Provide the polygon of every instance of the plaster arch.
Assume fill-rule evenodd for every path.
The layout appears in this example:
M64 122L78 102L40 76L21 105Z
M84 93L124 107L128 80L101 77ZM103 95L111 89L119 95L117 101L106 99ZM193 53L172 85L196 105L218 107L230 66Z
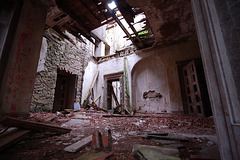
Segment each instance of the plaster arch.
M169 91L168 78L167 73L167 69L165 65L161 59L154 57L147 57L149 58L144 58L138 61L134 66L131 73L132 86L132 108L134 112L160 113L161 112L170 112ZM159 95L158 93L163 96L156 96L154 95Z

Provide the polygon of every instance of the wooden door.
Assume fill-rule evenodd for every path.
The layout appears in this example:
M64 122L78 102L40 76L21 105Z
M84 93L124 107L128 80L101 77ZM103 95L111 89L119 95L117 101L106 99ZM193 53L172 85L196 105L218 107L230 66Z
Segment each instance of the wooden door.
M54 112L59 111L61 111L66 108L67 100L67 94L68 90L67 92L68 86L68 80L67 76L58 75L57 78L56 86L55 91L54 103L53 110Z
M63 109L73 109L74 105L75 93L76 92L77 76L75 75L70 75L72 74L66 75L58 74L57 79L55 91L53 108L53 112L65 110Z
M201 94L199 86L199 82L198 81L196 68L195 63L196 62L192 61L191 62L187 64L187 65L183 67L183 73L185 88L187 98L187 102L189 114L192 114L200 116L204 116L204 112L202 103Z

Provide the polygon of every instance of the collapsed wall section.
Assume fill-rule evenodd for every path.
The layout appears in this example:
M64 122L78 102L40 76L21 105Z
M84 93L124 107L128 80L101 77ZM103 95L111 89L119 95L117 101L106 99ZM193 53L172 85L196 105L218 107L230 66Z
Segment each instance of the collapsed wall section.
M47 30L46 33L50 36L51 40L44 38L43 39L41 54L39 62L38 70L37 75L35 82L30 108L31 112L50 112L53 108L55 90L57 78L57 70L63 70L73 75L77 75L76 94L75 100L80 103L81 97L82 86L84 71L90 59L91 55L92 47L93 47L91 43L83 44L78 44L78 41L75 45L66 40L62 40L53 30ZM83 46L81 48L78 46Z

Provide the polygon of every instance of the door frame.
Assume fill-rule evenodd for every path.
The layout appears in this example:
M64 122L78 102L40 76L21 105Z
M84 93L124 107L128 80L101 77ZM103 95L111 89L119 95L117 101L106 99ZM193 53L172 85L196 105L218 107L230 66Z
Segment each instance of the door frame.
M65 108L63 109L73 109L74 107L74 101L76 98L76 93L77 79L78 79L77 75L72 74L67 72L64 70L58 70L57 73L57 77L55 90L54 97L53 108L52 112L55 112L59 110L59 109L60 108L55 106L58 105L58 101L60 100L60 95L56 95L59 94L59 87L60 81L59 83L59 78L65 78L66 80L66 87L65 96L67 97L63 99L65 99L64 104L65 102Z
M203 109L203 105L202 100L200 86L196 69L197 68L194 60L191 61L183 67L183 73L185 87L185 91L187 98L188 111L190 115L191 114L196 115L204 117L205 115L205 110ZM189 68L190 66L190 70L189 72ZM194 86L196 87L193 87Z
M239 110L239 102L235 84L232 73L225 42L224 41L216 9L214 0L191 0L192 7L198 38L204 69L211 104L216 128L216 130L220 147L221 158L225 160L234 159L240 159L240 147L238 141L240 130L239 124L240 112L234 112L234 110Z
M108 109L108 104L107 100L108 92L108 81L117 81L117 80L121 81L121 78L123 81L123 78L122 78L124 73L122 72L118 72L116 73L105 75L104 76L104 98L103 107L104 105L105 109ZM124 96L122 95L124 92L124 88L122 85L121 90L122 90L121 93L121 99L119 103L124 102ZM121 85L121 82L120 83Z

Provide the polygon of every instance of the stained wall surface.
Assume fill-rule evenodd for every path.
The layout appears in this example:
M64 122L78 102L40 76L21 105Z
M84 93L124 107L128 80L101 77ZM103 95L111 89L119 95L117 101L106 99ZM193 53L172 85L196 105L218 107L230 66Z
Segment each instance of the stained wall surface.
M46 9L40 2L35 0L31 1L24 0L22 9L20 14L20 18L16 28L16 33L13 40L11 48L7 56L10 56L8 64L5 75L0 78L5 79L3 88L1 88L0 107L0 113L7 114L29 114L29 109L34 83L35 75L37 68L37 63L39 58L39 54L40 50L42 37L44 30L46 14Z
M167 72L167 69L165 65L161 60L162 59L154 58L144 58L138 62L135 66L132 72L132 90L133 94L132 95L133 101L134 111L139 112L148 112L152 113L157 112L166 112L166 111L170 112L170 97ZM159 96L155 95L149 96L150 93L154 94L158 93L160 94Z
M183 110L180 89L178 70L177 62L194 59L200 57L200 52L197 41L189 41L189 42L176 45L170 47L155 49L144 55L136 64L131 70L132 98L132 106L136 111L143 112L157 113L162 112L182 112ZM153 98L143 98L143 93L150 91L154 91L161 94L162 96L160 99L159 97Z
M133 54L126 56L127 60L127 70L129 79L130 91L130 98L132 109L139 112L149 112L153 113L164 112L182 112L183 110L181 97L179 80L178 69L176 62L194 59L200 57L200 52L197 40L194 40L174 45L170 47L162 48L147 49L139 51ZM97 68L100 72L96 83L94 87L94 93L95 97L101 94L101 102L99 106L106 109L106 85L104 77L108 75L124 72L124 57L117 57L119 58L114 58L102 63L98 64ZM154 90L162 94L162 98L143 98L143 92ZM85 73L90 75L86 69ZM85 85L86 81L82 84ZM96 72L95 70L92 71Z

